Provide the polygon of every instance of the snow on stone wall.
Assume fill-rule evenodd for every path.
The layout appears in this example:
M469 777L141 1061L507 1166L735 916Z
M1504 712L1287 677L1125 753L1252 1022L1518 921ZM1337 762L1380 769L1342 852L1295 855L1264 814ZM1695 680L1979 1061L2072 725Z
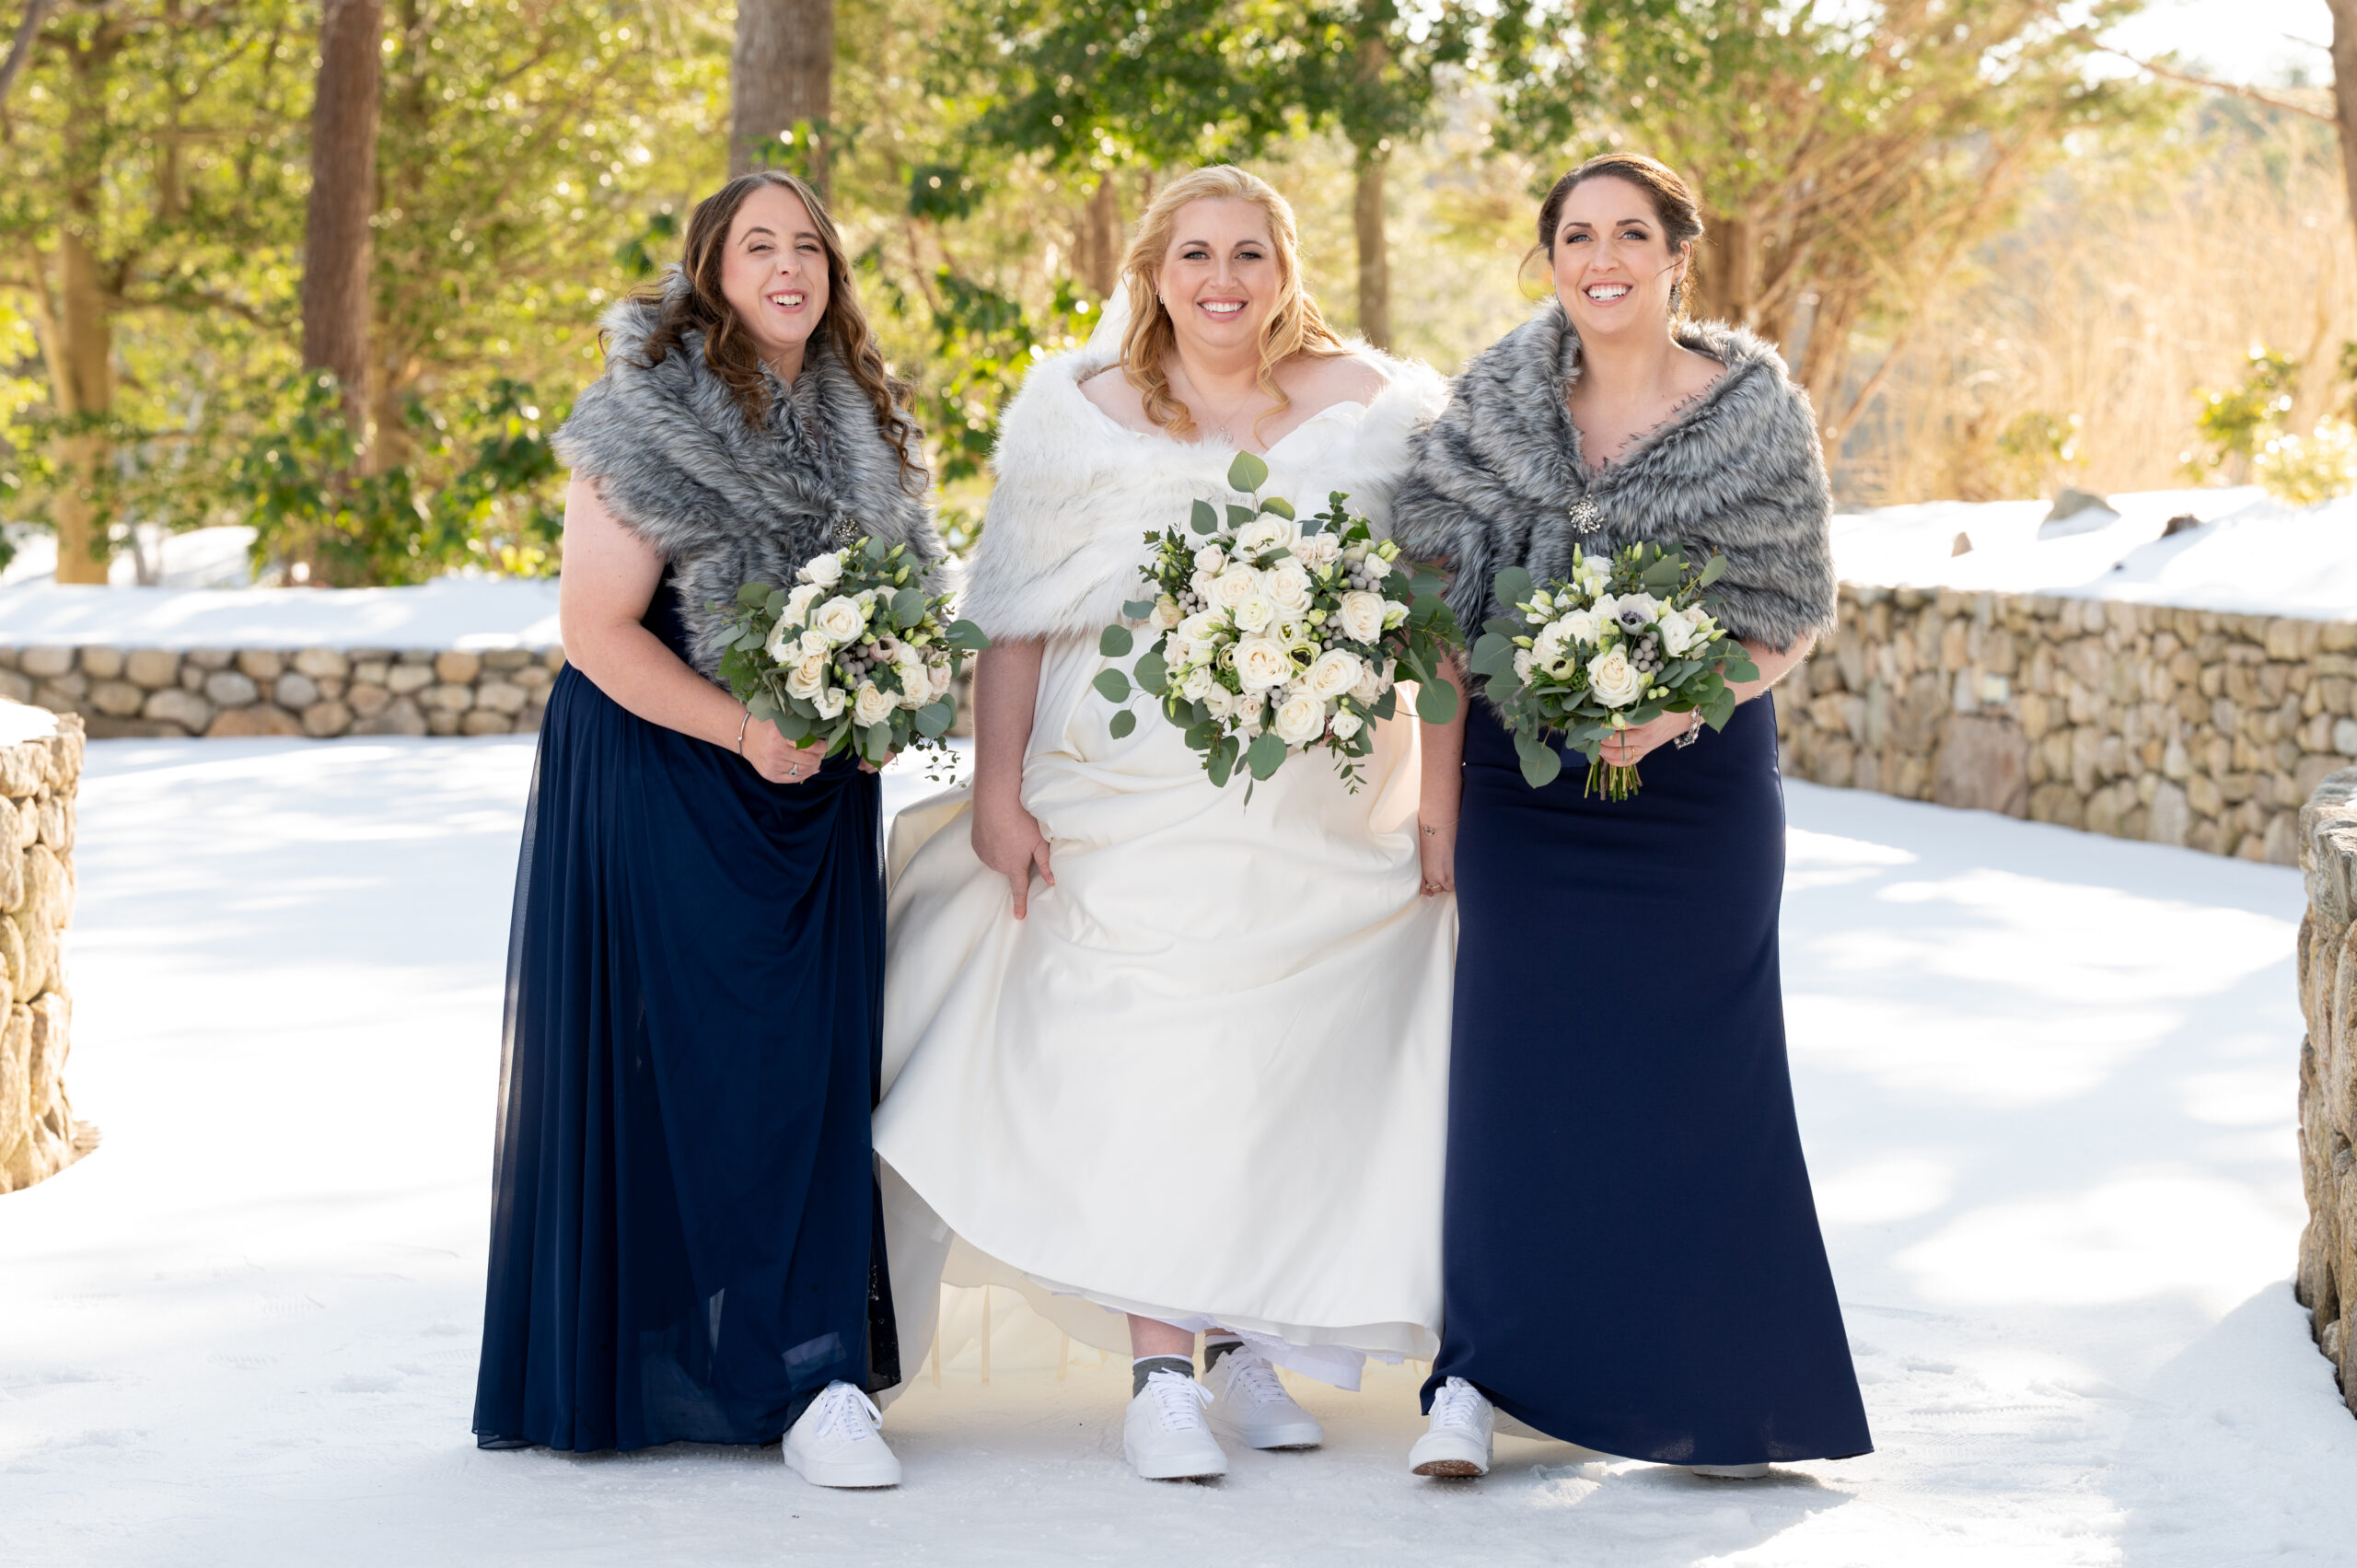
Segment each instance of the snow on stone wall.
M1840 627L1776 693L1786 771L1794 776L2282 865L2298 863L2297 812L2323 777L2357 761L2357 621L2248 615L2093 598L1843 585Z
M97 1144L96 1129L75 1121L62 1074L68 1050L70 1002L61 962L62 935L71 920L75 884L73 854L76 795L85 739L77 718L0 703L0 995L5 995L6 1016L0 1022L0 1194L18 1191L54 1174Z

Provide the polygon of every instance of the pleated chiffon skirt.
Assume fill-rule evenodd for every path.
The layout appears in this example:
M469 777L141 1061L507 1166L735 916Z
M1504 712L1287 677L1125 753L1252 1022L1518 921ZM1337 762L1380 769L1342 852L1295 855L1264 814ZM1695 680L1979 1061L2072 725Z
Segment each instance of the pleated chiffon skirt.
M559 676L544 721L527 823L513 928L485 1323L474 1428L482 1446L624 1451L678 1440L749 1444L771 1442L830 1380L881 1389L899 1378L868 1129L879 1069L883 930L878 780L841 758L802 786L770 785L733 752L636 718L571 668Z

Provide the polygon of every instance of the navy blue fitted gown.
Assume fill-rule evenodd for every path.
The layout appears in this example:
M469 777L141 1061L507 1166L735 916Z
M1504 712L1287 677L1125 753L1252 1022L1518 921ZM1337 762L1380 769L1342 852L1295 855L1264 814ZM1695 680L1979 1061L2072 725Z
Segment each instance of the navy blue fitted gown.
M1640 794L1621 803L1582 796L1587 762L1575 752L1546 790L1527 785L1508 734L1480 703L1469 716L1457 865L1459 913L1444 1231L1446 1330L1426 1396L1450 1375L1473 1382L1501 1409L1542 1432L1608 1453L1666 1463L1726 1465L1857 1455L1872 1446L1799 1144L1786 1057L1777 944L1785 826L1771 700L1741 705L1724 731L1644 759Z
M732 751L636 718L570 667L558 677L542 726L511 936L506 1032L483 1345L473 1427L482 1446L625 1451L678 1440L749 1444L773 1441L830 1381L881 1389L899 1378L868 1132L880 1067L883 921L878 780L840 757L802 785L770 784ZM687 646L668 576L646 621L676 653Z

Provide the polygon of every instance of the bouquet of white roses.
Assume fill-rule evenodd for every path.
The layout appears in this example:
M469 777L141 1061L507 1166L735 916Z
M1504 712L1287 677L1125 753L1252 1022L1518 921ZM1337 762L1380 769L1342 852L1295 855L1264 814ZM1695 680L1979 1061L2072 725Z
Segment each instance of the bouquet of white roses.
M825 744L828 755L849 751L879 767L895 752L915 746L943 752L957 711L953 686L966 656L987 647L987 638L971 621L948 620L948 597L926 595L920 584L924 562L865 537L844 549L812 557L789 590L754 582L741 587L732 621L738 634L722 658L721 674L755 719L773 722L787 741Z
M1225 786L1241 762L1255 782L1270 778L1289 756L1319 746L1331 753L1347 785L1357 788L1357 763L1373 749L1372 723L1396 712L1395 680L1404 676L1418 682L1417 713L1430 723L1446 723L1456 713L1456 692L1438 674L1441 662L1462 640L1434 576L1399 562L1397 544L1374 539L1368 521L1349 512L1343 493L1331 494L1328 512L1303 521L1285 499L1256 495L1269 470L1260 457L1239 452L1227 481L1253 505L1192 503L1191 534L1176 527L1144 536L1155 554L1142 570L1147 595L1123 608L1155 634L1128 677L1116 668L1100 671L1094 685L1110 703L1127 703L1135 688L1159 703L1217 786ZM1109 657L1127 656L1136 645L1131 628L1116 623L1100 635L1100 651ZM1133 731L1137 714L1126 707L1110 721L1117 738Z
M1712 620L1706 590L1726 569L1722 556L1692 568L1680 548L1640 543L1607 560L1574 552L1570 579L1538 587L1520 566L1499 573L1494 580L1494 598L1511 612L1492 618L1474 647L1470 668L1485 679L1484 693L1512 731L1525 778L1535 788L1552 783L1562 766L1558 745L1585 752L1590 764L1585 789L1624 800L1640 787L1635 766L1605 764L1600 749L1608 737L1670 713L1696 712L1713 728L1723 728L1736 704L1730 683L1758 679L1745 647Z

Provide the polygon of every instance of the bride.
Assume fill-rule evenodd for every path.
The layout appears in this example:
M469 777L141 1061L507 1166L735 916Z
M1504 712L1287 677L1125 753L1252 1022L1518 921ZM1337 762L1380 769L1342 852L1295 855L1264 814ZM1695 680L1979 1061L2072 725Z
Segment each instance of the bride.
M1085 349L1038 363L1003 421L994 489L962 609L993 641L978 667L974 784L901 813L892 839L883 1101L876 1120L906 1354L921 1354L936 1318L937 1282L1009 1283L1085 1343L1135 1357L1124 1451L1139 1475L1171 1480L1225 1473L1221 1434L1253 1447L1314 1446L1323 1429L1285 1393L1275 1365L1355 1389L1364 1358L1433 1355L1440 1315L1439 1230L1455 908L1420 871L1414 720L1387 721L1353 794L1319 753L1298 755L1254 793L1213 787L1178 733L1143 700L1133 733L1112 739L1097 636L1138 591L1144 535L1185 517L1191 499L1230 500L1224 476L1239 447L1265 455L1265 490L1316 511L1338 490L1382 529L1411 434L1446 398L1433 371L1341 342L1301 285L1292 210L1262 180L1220 166L1175 180L1150 206L1127 260L1127 324L1108 319ZM1192 1364L1196 1333L1207 1335L1202 1382Z

